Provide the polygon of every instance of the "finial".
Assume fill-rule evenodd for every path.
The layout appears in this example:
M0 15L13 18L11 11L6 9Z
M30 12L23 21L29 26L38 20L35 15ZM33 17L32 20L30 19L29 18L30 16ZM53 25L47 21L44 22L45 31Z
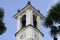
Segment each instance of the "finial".
M17 11L19 14L20 10L20 9L18 9Z
M39 8L37 11L40 13L40 12Z
M28 1L28 5L31 5L31 3L32 2Z

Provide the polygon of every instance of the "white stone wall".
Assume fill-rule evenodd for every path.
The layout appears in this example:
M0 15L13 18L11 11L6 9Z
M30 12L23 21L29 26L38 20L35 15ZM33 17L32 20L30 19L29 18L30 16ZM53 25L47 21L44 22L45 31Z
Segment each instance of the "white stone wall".
M26 25L30 25L29 24L33 25L33 15L32 10L28 9L27 11L26 9Z
M35 32L39 36L39 39L37 39L37 40L42 40L42 34L38 30L34 29L33 27L29 26L23 29L21 29L22 26L22 24L21 24L21 18L23 15L26 15L26 26L30 24L33 25L33 14L34 14L33 10L30 9L25 10L23 13L20 14L20 15L18 15L18 17L17 17L17 31L18 33L17 33L16 40L30 40L30 39L36 40L35 36L34 35L35 35ZM35 13L36 16L38 18L36 20L37 20L37 27L41 31L41 27L40 27L40 16L37 15L37 13ZM22 39L20 37L21 35L25 35L25 37ZM21 29L21 30L20 29ZM20 30L20 31L19 30ZM18 31L19 31L19 32Z
M22 25L21 21L21 17L27 13L25 12L20 15L18 15L17 20L17 32L21 29Z
M30 26L26 28L19 32L16 37L16 40L24 40L32 39L37 40L35 37L35 33L39 36L39 40L42 40L42 36L40 32L34 29L34 28ZM25 37L22 39L20 37L21 33L23 36L23 33L25 33Z
M21 27L21 21L19 17L17 19L17 31L19 31Z
M27 10L22 13L21 12L19 16L18 14L17 21L17 31L19 31L20 30L22 25L21 22L21 17L24 15L26 15L26 26L30 24L33 25L33 14L35 14L37 19L36 18L37 22L37 27L40 31L41 30L40 23L41 18L39 17L41 16L37 15L38 14L31 9L29 7Z
M37 16L37 28L41 31L40 23L41 19L40 16Z

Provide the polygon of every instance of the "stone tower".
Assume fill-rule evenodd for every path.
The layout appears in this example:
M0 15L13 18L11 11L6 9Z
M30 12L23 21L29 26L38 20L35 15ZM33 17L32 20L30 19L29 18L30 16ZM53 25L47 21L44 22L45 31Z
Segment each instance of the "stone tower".
M17 31L15 35L16 36L16 40L42 40L43 35L41 31L41 28L40 23L41 19L45 18L44 17L40 12L40 11L35 9L31 4L30 1L27 3L27 7L26 5L22 10L18 10L17 14L14 15L14 19L15 17L17 21Z

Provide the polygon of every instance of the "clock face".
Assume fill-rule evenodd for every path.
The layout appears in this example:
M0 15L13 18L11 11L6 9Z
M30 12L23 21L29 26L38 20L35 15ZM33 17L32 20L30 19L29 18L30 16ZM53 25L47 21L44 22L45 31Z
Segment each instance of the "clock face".
M38 33L35 32L34 36L36 40L39 40L39 36Z
M39 40L39 37L36 33L35 38L35 39Z
M24 39L26 35L25 31L24 33L23 31L20 36L20 39Z

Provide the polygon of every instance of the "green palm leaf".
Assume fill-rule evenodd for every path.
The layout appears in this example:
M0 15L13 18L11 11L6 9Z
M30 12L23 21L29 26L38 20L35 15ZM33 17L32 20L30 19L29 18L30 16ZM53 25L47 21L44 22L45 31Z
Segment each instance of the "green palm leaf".
M2 35L6 30L5 24L3 23L4 11L0 6L0 35Z

